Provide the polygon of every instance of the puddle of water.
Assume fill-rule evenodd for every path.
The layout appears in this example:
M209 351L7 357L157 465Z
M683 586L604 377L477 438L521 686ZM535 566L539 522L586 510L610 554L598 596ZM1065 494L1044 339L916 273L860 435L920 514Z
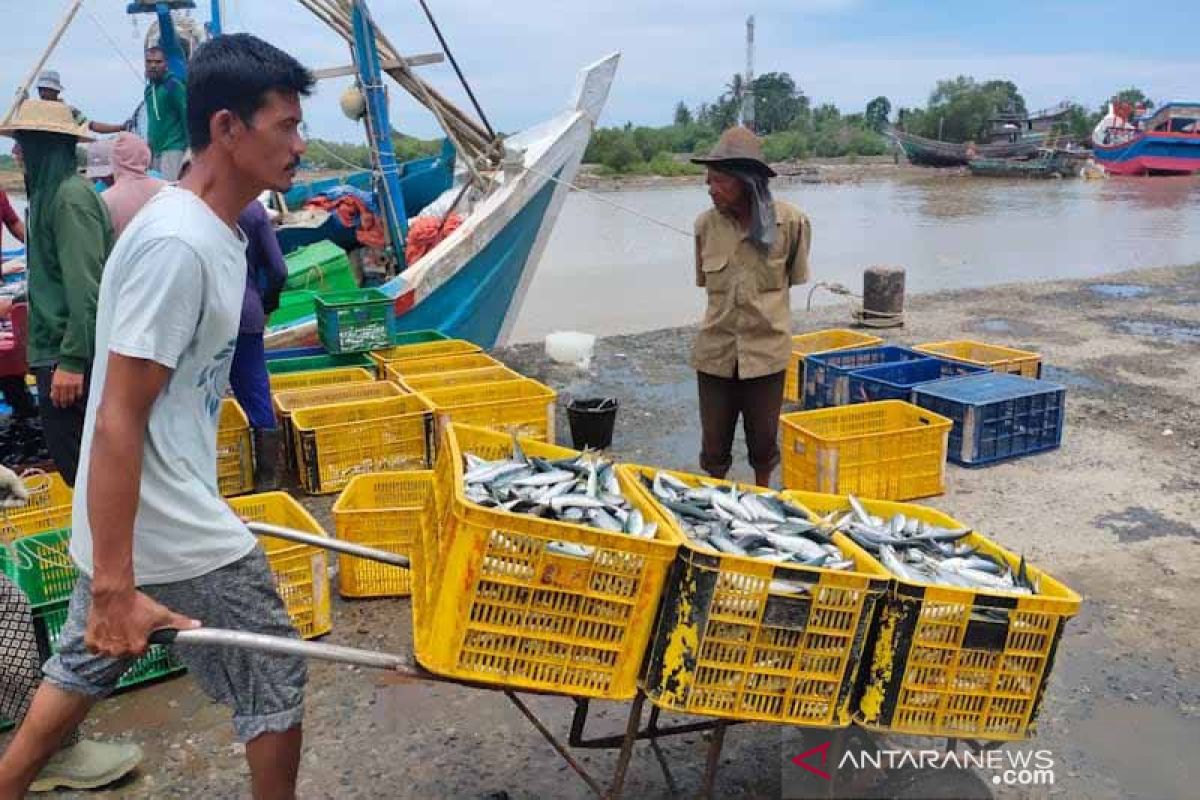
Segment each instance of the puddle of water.
M1108 297L1119 299L1129 299L1141 297L1151 293L1152 290L1146 286L1134 284L1095 284L1087 287L1091 292Z
M1200 327L1173 322L1155 322L1140 320L1125 320L1118 323L1117 327L1124 332L1133 335L1158 339L1180 344L1200 344Z
M973 326L977 329L991 333L1009 333L1013 331L1012 325L1009 321L1001 319L990 319L978 322Z
M1101 390L1106 387L1105 382L1082 374L1047 364L1043 364L1041 379L1070 386L1088 389Z
M1097 699L1090 718L1078 722L1072 731L1072 740L1105 768L1100 771L1119 781L1123 796L1134 798L1193 797L1200 778L1200 759L1196 758L1196 742L1200 740L1200 722L1186 719L1165 708L1106 699Z
M1162 536L1188 536L1200 539L1200 529L1170 519L1155 511L1140 507L1129 507L1121 512L1102 515L1095 520L1096 526L1106 528L1117 536L1120 542L1134 542Z

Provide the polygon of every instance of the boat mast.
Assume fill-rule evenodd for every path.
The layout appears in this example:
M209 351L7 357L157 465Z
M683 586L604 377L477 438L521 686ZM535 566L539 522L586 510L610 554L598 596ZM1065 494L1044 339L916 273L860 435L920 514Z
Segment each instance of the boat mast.
M754 34L755 24L754 15L747 17L746 26L746 63L741 110L742 124L751 130L755 130L755 105L752 87L754 79Z
M352 8L353 55L358 74L358 83L366 102L365 125L379 184L376 193L380 202L390 243L400 272L406 267L404 252L408 229L403 192L400 182L399 169L391 139L387 97L384 85L374 26L365 0L354 0Z
M25 80L18 89L13 102L3 120L3 124L7 124L12 118L21 104L27 97L29 90L37 76L54 50L82 5L83 0L74 0L57 27L45 49L30 71Z
M216 37L222 35L223 31L224 9L224 0L211 0L210 11L210 21L207 26L210 37Z

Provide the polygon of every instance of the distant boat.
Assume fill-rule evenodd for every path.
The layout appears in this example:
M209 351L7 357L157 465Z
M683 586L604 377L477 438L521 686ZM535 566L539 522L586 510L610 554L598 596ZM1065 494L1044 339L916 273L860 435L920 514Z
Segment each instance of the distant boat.
M1114 112L1112 106L1093 134L1094 159L1110 173L1124 175L1186 175L1200 172L1200 102L1169 102L1151 113L1132 119L1132 124Z
M972 158L1000 159L1034 155L1043 144L1046 138L1044 134L1032 134L1018 141L982 145L946 142L926 138L893 128L888 128L885 133L902 148L911 163L934 167L966 166Z
M1077 177L1090 154L1083 152L1076 153L1055 150L1043 152L1034 158L1028 159L977 158L969 161L968 167L973 176L988 177L1045 179Z

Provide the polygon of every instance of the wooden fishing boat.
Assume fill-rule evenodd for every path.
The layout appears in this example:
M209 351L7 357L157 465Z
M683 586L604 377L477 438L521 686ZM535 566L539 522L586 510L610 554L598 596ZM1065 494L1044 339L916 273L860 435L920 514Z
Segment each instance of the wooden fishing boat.
M1077 177L1088 156L1086 153L1075 154L1064 151L1043 152L1031 159L993 158L975 158L968 161L968 168L973 176L987 177L1045 179Z
M1094 154L1096 161L1110 173L1124 175L1183 175L1200 173L1200 102L1170 102L1151 113L1134 119L1131 126L1123 120L1114 120L1112 109L1093 135Z
M999 159L1026 157L1034 155L1045 142L1045 134L1031 134L1015 142L1006 142L982 145L946 142L926 138L893 128L889 128L884 132L902 148L911 163L925 166L944 167L967 165L972 158Z

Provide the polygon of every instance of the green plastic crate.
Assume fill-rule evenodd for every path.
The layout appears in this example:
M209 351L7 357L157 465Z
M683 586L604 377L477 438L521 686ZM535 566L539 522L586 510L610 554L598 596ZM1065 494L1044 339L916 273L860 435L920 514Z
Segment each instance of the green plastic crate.
M280 374L328 369L342 367L363 367L374 370L374 363L365 353L342 353L299 357L295 358L270 360L266 361L269 374Z
M127 689L144 683L184 671L184 667L166 647L153 644L146 654L135 662L121 677L117 685L117 690ZM69 599L33 605L33 616L35 635L42 660L48 659L56 650L59 635L68 615Z
M38 605L70 598L78 572L68 552L70 530L57 530L18 538L8 545L0 548L0 568L27 597L31 605Z
M354 353L386 348L392 345L392 339L399 333L393 299L377 289L356 289L342 292L322 292L315 300L317 319L318 339L329 353Z
M289 254L285 259L288 269L284 290L334 291L355 289L357 285L348 256L344 250L332 242L323 241L299 249Z
M316 292L308 290L293 290L283 292L280 297L280 304L278 309L271 314L268 320L268 325L272 327L284 326L314 314L315 309L314 300L316 296Z

